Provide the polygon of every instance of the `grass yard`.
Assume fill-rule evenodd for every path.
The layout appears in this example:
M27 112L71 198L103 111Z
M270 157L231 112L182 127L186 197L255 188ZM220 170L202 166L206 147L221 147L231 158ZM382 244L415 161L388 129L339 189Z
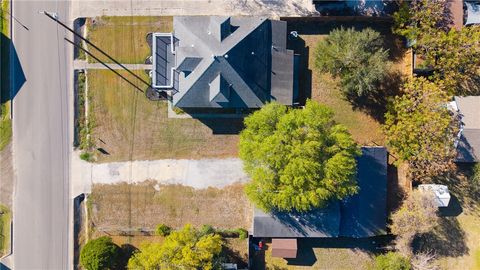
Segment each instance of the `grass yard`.
M154 182L147 182L139 184L94 185L90 197L91 219L97 231L120 231L130 229L140 229L151 231L155 229L156 225L163 223L173 228L180 228L189 223L197 227L208 224L220 229L229 229L240 228L249 229L251 224L252 207L243 192L243 185L239 184L230 185L222 189L215 188L199 189L178 185L158 185Z
M10 240L10 228L11 214L7 207L0 205L0 257L6 254L8 251Z
M145 94L139 91L109 70L88 70L88 84L93 110L95 124L92 133L95 145L103 150L103 154L98 151L98 162L104 162L134 160L175 159L187 158L191 159L236 157L237 153L238 135L232 135L214 134L211 127L216 125L221 126L242 125L237 121L230 119L212 119L202 122L196 119L168 119L167 114L167 103L163 101L151 101L146 98ZM141 83L126 72L120 71L123 76L130 78L136 85L144 87ZM145 80L150 80L143 70L136 73Z
M370 113L364 109L358 109L342 97L338 80L334 78L329 74L320 72L315 66L315 49L319 41L327 37L331 30L342 27L346 28L353 27L358 30L368 27L380 32L385 38L385 46L391 51L392 73L399 74L408 74L408 59L406 52L402 49L401 40L391 34L389 22L380 24L361 22L330 22L302 20L289 21L288 31L297 31L300 35L300 40L291 42L292 48L304 58L301 64L306 70L300 74L300 88L307 93L307 96L311 95L311 98L329 106L335 111L335 121L346 126L355 139L361 144L368 145L375 143L383 145L385 140L378 117L373 114L384 113L372 108Z
M151 55L151 50L146 39L147 34L153 32L173 32L173 18L168 16L164 17L142 16L129 16L127 17L98 17L87 20L87 36L90 41L120 63L128 64L145 63L145 59ZM98 52L89 45L88 50L101 60L107 62L113 62ZM88 62L97 62L92 57L88 57Z
M12 128L10 116L10 105L9 80L9 72L7 72L9 68L9 50L10 40L8 39L9 33L9 22L8 17L9 1L3 0L1 4L1 8L0 15L1 15L0 26L1 37L0 42L0 55L1 65L0 70L2 71L0 77L0 83L1 81L0 90L0 152L9 143L12 135Z
M458 169L456 177L449 179L445 179L438 184L444 184L448 186L452 196L448 208L442 211L443 216L441 217L440 224L432 232L425 235L417 241L415 247L419 250L429 250L437 253L437 261L441 269L450 270L480 270L480 188L477 184L469 182L468 178L469 172L469 167L462 166Z
M271 254L270 244L267 244L268 248L265 252L265 268L268 270L286 270L309 269L347 270L366 270L371 264L373 260L371 255L366 251L356 248L331 248L323 246L316 246L315 242L326 241L331 241L329 240L322 240L310 239L308 240L299 240L299 250L297 254L297 259L289 261L285 259L281 258L272 257Z

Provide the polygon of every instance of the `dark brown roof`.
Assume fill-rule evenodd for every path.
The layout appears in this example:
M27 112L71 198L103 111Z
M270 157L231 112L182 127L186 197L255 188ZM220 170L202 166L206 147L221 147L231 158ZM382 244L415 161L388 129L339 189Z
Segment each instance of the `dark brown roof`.
M289 258L296 258L297 254L297 240L296 238L290 239L281 239L275 238L273 239L272 240L272 246L271 244L272 252L272 257Z

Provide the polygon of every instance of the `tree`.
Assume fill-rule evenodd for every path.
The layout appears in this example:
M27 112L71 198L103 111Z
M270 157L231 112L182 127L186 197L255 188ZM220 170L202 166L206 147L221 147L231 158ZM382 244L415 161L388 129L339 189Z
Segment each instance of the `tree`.
M401 254L393 252L388 252L388 253L377 256L376 255L372 269L373 270L408 270L412 269L411 265L408 259L401 255Z
M395 98L388 108L385 118L384 130L387 138L387 143L400 159L409 163L410 171L411 175L414 179L422 181L427 179L447 172L451 167L455 152L454 141L456 137L458 126L456 119L445 106L448 101L448 97L441 86L428 81L424 78L418 77L414 77L407 82L403 88L404 94Z
M470 27L464 27L459 30L450 28L451 24L451 19L449 7L450 3L446 0L412 0L408 6L407 2L402 3L401 8L394 15L394 32L401 35L414 42L413 46L416 54L423 58L427 66L431 66L434 72L431 79L436 82L442 82L451 95L455 94L459 95L476 94L480 94L480 27L476 26Z
M172 229L168 226L164 224L158 224L155 231L157 235L166 236L167 236L171 233Z
M83 268L87 270L94 270L115 269L121 252L120 248L114 243L113 243L111 238L104 236L90 241L85 245L81 251L80 256L80 263Z
M397 235L397 248L404 254L411 254L410 245L415 235L428 232L438 224L437 207L432 193L416 190L415 190L405 200L399 210L392 214L391 219L392 223L390 227L392 233Z
M318 207L324 207L330 199L341 199L356 193L358 189L356 182L356 162L355 157L361 154L359 148L344 126L336 124L332 119L333 113L328 107L309 100L303 109L289 109L285 106L274 102L266 105L260 110L247 117L244 122L246 127L240 134L240 156L244 163L245 172L252 178L245 188L247 196L259 207L267 211L276 210L289 210L306 211Z
M328 72L335 76L340 78L343 93L347 98L352 98L369 95L377 91L379 85L383 80L388 70L388 51L382 48L383 44L382 36L377 32L369 28L360 31L356 31L352 28L346 29L341 28L331 31L328 37L319 42L315 52L315 61L316 67L325 72Z
M140 251L134 254L129 260L128 265L128 269L151 269L174 270L219 269L217 259L222 249L223 240L218 234L210 234L204 235L195 229L190 225L186 225L183 229L171 233L162 244L154 243L148 243L141 246Z

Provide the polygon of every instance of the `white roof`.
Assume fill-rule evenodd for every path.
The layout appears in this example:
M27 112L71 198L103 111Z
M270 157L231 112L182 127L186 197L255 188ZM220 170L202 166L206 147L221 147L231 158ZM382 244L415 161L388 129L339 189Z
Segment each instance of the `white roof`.
M436 202L438 207L448 207L448 206L451 196L449 192L448 187L444 185L434 184L423 184L418 186L418 190L432 192L435 197Z

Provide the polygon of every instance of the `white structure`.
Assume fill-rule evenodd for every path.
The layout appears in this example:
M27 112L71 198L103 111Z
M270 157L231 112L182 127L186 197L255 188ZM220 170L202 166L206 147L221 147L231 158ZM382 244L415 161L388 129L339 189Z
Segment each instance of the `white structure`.
M448 207L449 203L451 197L447 186L443 185L435 184L423 184L418 186L418 189L422 191L431 192L435 196L435 200L438 207Z

